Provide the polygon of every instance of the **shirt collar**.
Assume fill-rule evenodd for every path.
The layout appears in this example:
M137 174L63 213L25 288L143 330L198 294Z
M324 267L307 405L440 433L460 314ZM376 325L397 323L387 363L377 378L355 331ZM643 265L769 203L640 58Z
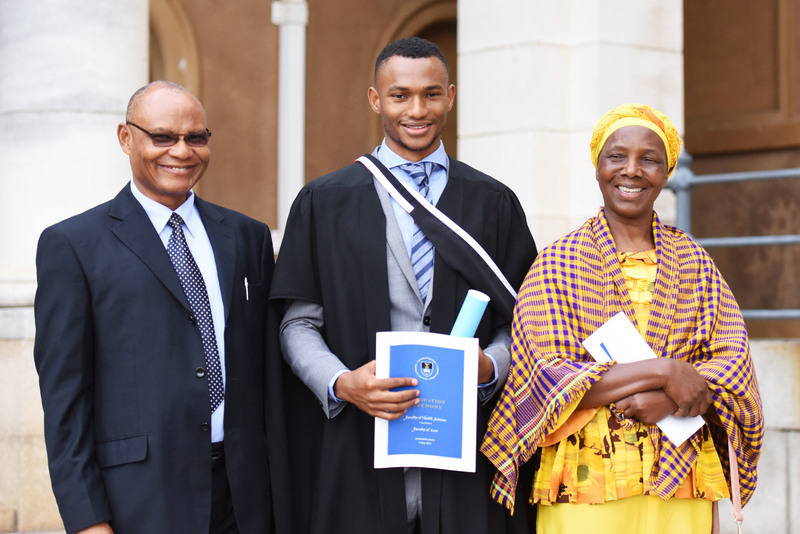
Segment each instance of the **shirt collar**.
M411 162L393 152L386 144L385 137L379 148L379 157L381 161L387 168L391 169L403 164ZM431 162L437 164L447 171L449 164L449 159L445 151L443 142L440 140L439 145L435 151L420 161L423 162Z
M160 234L166 226L173 212L170 208L144 195L138 188L133 180L131 182L131 191L137 201L141 204L156 230ZM193 235L197 234L194 228L196 224L201 224L199 218L194 202L195 198L193 191L190 191L185 202L174 211L176 214L180 215L189 231Z

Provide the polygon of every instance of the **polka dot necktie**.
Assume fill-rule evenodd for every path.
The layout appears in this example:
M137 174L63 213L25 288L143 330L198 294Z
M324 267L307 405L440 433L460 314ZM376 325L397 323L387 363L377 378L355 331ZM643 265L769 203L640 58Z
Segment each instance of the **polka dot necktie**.
M434 246L415 223L413 227L411 254L411 260L422 300L426 300L432 279L434 258ZM427 201L431 202L429 182L429 176L432 169L433 163L429 162L409 163L399 166L414 180L419 192Z
M204 281L197 265L188 247L182 227L184 221L177 213L173 213L167 224L174 228L168 242L167 250L176 271L193 313L195 323L199 329L205 354L210 400L210 408L212 414L224 399L224 391L219 354L216 339L207 290Z

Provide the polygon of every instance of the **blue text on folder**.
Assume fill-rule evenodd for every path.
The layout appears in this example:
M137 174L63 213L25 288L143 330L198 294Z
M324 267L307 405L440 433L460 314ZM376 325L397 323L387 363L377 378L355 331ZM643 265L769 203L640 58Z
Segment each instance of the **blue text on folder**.
M390 358L390 377L412 377L417 379L420 393L420 403L406 412L402 418L388 422L388 454L425 454L457 458L462 457L462 431L464 352L460 350L424 345L396 345L391 347Z

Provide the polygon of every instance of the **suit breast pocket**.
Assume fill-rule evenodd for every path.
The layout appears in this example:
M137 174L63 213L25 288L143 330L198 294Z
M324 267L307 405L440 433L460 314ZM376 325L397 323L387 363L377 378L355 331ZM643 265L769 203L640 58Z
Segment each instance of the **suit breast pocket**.
M238 290L234 293L235 303L240 302L244 305L244 309L249 310L254 307L259 307L263 305L268 295L264 293L270 288L265 288L260 279L248 277L244 277L245 283L239 285Z
M139 462L147 459L148 447L147 434L140 434L122 438L96 443L95 448L97 464L101 468L106 468L131 463Z
M257 300L261 295L263 290L263 286L260 280L255 279L250 277L244 277L244 283L240 289L241 293L245 298L247 300Z

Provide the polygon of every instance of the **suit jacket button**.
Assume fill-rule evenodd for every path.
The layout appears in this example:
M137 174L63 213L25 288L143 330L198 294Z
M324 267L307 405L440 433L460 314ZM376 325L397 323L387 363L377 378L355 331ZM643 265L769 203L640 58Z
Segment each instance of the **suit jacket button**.
M193 313L188 316L189 321L194 325L198 324L197 323L196 319Z
M200 424L200 427L201 431L206 432L208 432L210 429L210 424L206 422L204 422Z
M205 377L206 373L206 371L204 368L200 367L197 367L195 371L196 377L201 378Z
M426 326L430 326L431 322L431 317L429 316L425 316L423 319L423 324Z

